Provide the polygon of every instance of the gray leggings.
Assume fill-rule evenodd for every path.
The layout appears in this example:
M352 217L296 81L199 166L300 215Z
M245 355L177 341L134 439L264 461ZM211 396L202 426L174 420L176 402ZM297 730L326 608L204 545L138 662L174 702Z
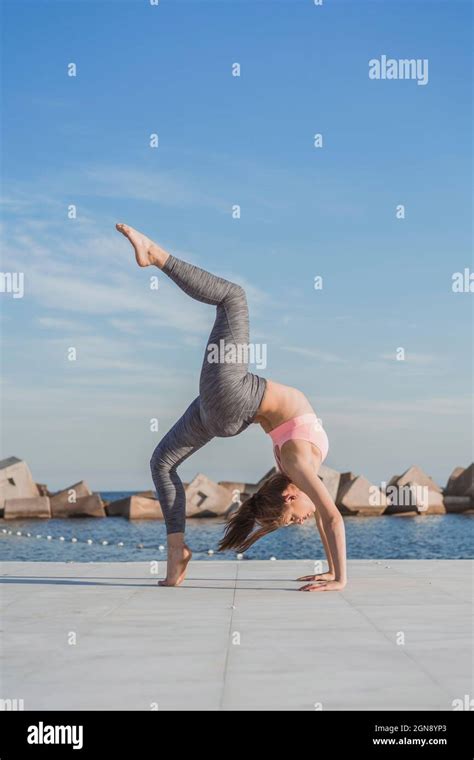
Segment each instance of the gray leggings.
M212 355L208 350L208 346L249 346L249 324L246 294L242 287L205 271L170 255L162 270L185 292L196 300L216 306L216 318L208 340L200 375L199 395L190 405L182 416L157 445L150 462L152 476L164 516L168 534L185 531L185 494L183 485L177 473L177 467L186 459L214 437L228 437L237 435L248 427L256 415L265 391L266 379L248 372L247 351L234 351L231 357L228 352L224 356L232 361L209 361Z

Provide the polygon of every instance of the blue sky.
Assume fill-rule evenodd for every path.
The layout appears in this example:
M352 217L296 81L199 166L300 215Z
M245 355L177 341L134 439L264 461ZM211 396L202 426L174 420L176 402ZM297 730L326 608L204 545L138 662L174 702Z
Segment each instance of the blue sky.
M156 443L197 394L198 373L214 310L190 300L161 275L159 292L149 289L149 271L137 269L127 243L113 230L115 221L125 221L149 234L176 255L247 286L251 311L251 341L267 343L268 367L260 374L304 390L326 427L331 446L327 464L381 481L417 462L442 483L454 466L470 462L472 294L451 292L452 274L471 266L471 14L469 2L325 2L318 8L310 0L270 2L161 2L155 7L145 1L25 2L3 2L3 148L2 271L25 273L25 295L21 300L2 293L3 369L3 454L26 458L36 479L56 488L85 477L95 489L150 488L149 457ZM272 465L271 440L255 427L235 439L216 440L185 463L181 471L187 481L200 470L217 479L256 480ZM382 56L429 59L429 81L425 87L412 80L370 81L367 61ZM159 133L159 149L149 148L149 134ZM77 220L67 219L68 204L77 205ZM323 149L313 147L313 134L323 134ZM149 419L159 419L160 434L150 432ZM396 205L405 204L406 219L396 219ZM241 205L241 219L232 219L232 204ZM77 362L66 360L71 345L77 349ZM405 348L405 361L395 361L397 347ZM66 76L71 61L77 65L77 77ZM241 63L241 77L230 74L234 62ZM322 275L323 289L315 292L313 281Z

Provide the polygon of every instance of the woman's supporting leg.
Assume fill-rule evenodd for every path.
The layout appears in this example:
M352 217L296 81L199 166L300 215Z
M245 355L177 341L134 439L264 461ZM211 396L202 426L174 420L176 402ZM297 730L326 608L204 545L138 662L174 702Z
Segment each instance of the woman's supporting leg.
M184 578L187 563L192 554L184 542L186 513L185 491L181 480L177 472L177 467L192 454L213 438L205 429L201 419L199 398L196 398L178 421L168 432L156 447L150 462L151 472L166 524L168 542L167 579L160 585L178 585Z
M166 523L168 534L185 531L185 494L182 482L177 472L177 467L186 459L212 439L211 435L205 429L200 416L200 404L198 396L191 404L182 416L160 441L154 450L150 463L153 480L155 484Z

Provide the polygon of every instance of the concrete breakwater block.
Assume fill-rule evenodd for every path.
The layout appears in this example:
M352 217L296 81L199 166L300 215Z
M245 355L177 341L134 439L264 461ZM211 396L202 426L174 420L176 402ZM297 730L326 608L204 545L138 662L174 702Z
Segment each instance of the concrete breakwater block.
M124 517L131 520L148 519L163 519L163 515L160 503L157 499L139 495L132 496L123 498L112 502L107 505L105 509L107 516L112 517Z
M453 490L454 484L459 475L465 471L464 467L459 466L455 467L448 479L446 486L444 490L446 494L452 494Z
M224 488L232 494L234 491L238 491L242 493L246 492L246 485L245 483L229 481L219 481L218 484Z
M264 474L256 483L246 483L230 481L219 481L218 484L230 491L232 493L237 490L240 491L240 500L243 501L258 491L261 486L272 476L278 473L277 467L273 467Z
M67 488L54 493L50 496L51 502L51 506L53 511L67 508L76 502L81 498L92 495L92 491L91 490L85 481L80 481Z
M104 504L99 494L95 493L78 498L75 502L66 502L60 501L54 502L50 498L52 518L96 517L105 517L106 513L104 508Z
M353 482L357 476L352 472L342 472L340 475L338 490L336 497L336 505L339 500L339 495L347 488L347 484Z
M428 475L418 466L411 466L401 475L392 477L387 486L396 486L401 487L413 483L422 486L426 486L429 490L441 493L442 489L434 482L432 478Z
M348 515L371 516L381 515L385 510L387 506L387 499L384 493L377 487L372 484L364 477L359 476L351 480L347 479L346 483L340 490L337 498L338 502L337 505L342 514Z
M7 499L32 498L37 497L41 495L37 486L26 463L15 456L0 461L0 509L4 508Z
M444 505L447 513L453 513L474 512L474 498L467 496L460 496L444 495Z
M50 501L49 497L43 496L38 496L29 498L14 498L5 500L4 519L19 519L40 518L47 519L51 518L51 514Z
M186 494L186 515L189 517L201 517L224 516L232 505L232 496L227 489L200 473L192 480L185 490Z
M418 508L419 514L446 514L446 509L442 493L439 493L428 488L428 504L421 502Z
M318 472L318 475L324 484L334 502L336 501L338 494L341 477L341 473L335 470L324 465L320 465Z
M232 507L232 511L239 507L239 502L242 503L250 497L255 491L255 485L228 481L219 481L218 485L226 489L230 495Z
M388 504L384 514L395 516L413 516L423 514L444 514L446 510L444 503L442 494L437 491L431 490L427 485L423 486L418 483L410 482L400 486L392 485L387 486L387 492Z
M455 468L448 481L445 491L446 494L454 496L474 497L474 464L472 464L466 468Z

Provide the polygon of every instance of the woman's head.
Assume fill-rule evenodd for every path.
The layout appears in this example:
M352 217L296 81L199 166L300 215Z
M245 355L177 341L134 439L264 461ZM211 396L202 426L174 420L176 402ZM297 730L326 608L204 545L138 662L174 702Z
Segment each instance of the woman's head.
M277 473L266 480L259 490L243 503L230 519L225 531L223 539L219 542L219 551L230 549L245 551L257 540L267 534L281 527L292 524L300 524L315 512L315 508L309 497L295 486L285 474Z

